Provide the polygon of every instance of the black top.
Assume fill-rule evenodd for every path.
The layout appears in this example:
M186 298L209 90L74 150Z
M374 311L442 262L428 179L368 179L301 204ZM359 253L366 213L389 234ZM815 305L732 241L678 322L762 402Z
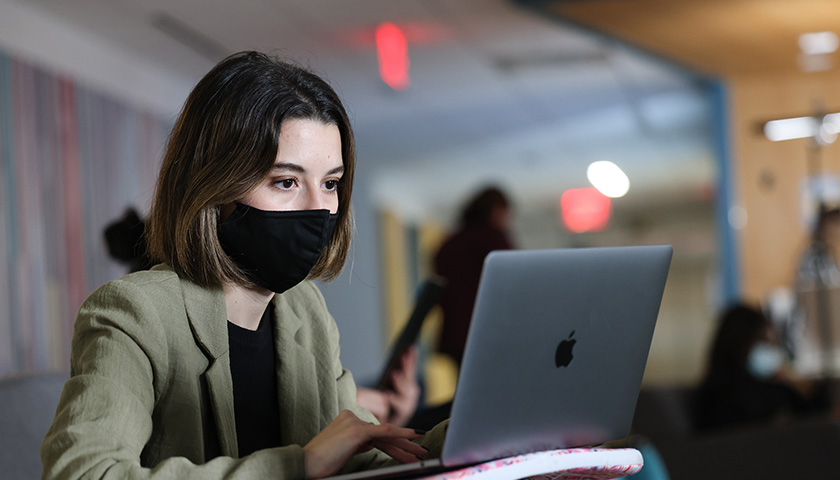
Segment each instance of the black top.
M241 458L258 450L280 446L280 425L277 389L275 350L273 335L273 309L270 304L264 313L256 331L244 329L228 321L230 356L230 366L233 384L235 422L239 453Z

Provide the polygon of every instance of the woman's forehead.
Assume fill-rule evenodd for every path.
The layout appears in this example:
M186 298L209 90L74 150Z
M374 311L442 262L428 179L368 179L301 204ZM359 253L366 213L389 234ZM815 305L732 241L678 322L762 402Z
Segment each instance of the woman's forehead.
M290 169L308 173L318 173L325 174L343 167L341 137L338 127L334 124L308 119L291 119L284 122L281 128L278 141L278 149L274 168Z

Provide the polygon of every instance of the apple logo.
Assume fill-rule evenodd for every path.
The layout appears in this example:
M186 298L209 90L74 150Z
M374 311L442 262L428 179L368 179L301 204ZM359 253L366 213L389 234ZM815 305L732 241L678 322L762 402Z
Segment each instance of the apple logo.
M560 342L556 350L555 359L555 363L557 368L569 366L573 358L572 350L576 342L572 337L575 333L574 329L568 337Z

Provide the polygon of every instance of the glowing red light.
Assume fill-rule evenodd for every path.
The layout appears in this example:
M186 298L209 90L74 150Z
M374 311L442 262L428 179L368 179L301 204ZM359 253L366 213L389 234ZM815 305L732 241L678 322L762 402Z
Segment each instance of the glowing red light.
M603 230L609 221L611 210L611 200L594 188L582 188L580 189L570 189L563 193L560 199L562 219L565 226L573 233L596 232Z
M390 22L384 22L376 28L375 34L380 76L385 83L395 90L404 90L409 86L410 80L408 72L409 68L408 44L404 33L394 24Z

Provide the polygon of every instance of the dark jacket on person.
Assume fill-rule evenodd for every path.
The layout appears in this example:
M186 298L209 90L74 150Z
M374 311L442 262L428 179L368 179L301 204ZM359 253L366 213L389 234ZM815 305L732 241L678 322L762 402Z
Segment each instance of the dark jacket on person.
M435 272L446 280L446 286L440 301L443 313L443 323L438 344L438 351L451 356L460 364L463 354L481 273L485 257L493 250L501 250L514 248L505 232L490 225L479 224L463 227L446 240L437 253L434 262Z

